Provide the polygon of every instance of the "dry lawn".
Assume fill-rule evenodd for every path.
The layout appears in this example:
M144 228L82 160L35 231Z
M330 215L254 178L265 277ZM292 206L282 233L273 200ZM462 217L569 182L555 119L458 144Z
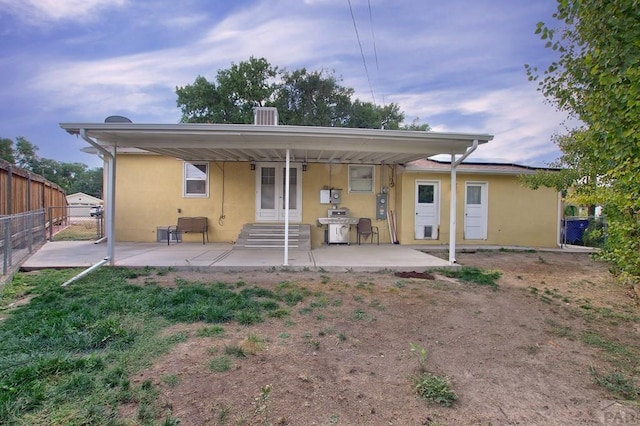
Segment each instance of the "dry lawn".
M611 278L606 265L591 260L587 254L481 251L459 255L459 264L501 271L498 290L464 283L437 275L435 280L401 278L391 273L253 272L208 274L176 272L153 278L170 287L177 278L207 282L238 282L272 288L285 281L309 290L304 300L290 309L288 315L251 326L224 324L224 336L197 337L208 324L179 325L173 328L185 331L190 337L133 380L137 383L150 380L162 389L162 404L183 425L546 425L606 424L618 414L622 420L640 423L636 402L619 405L613 401L624 399L595 384L591 369L603 373L619 371L637 381L640 376L640 308L631 291ZM434 405L416 397L410 380L418 371L418 357L409 350L411 342L427 349L427 370L446 377L459 398L450 408ZM247 357L228 355L229 371L213 372L210 364L224 355L226 348L242 348ZM136 406L124 406L121 413L135 415ZM609 350L623 347L622 353Z

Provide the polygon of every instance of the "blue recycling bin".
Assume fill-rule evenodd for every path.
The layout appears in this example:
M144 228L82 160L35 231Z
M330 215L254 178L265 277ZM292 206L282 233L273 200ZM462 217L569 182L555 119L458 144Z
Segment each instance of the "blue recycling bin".
M564 229L565 227L565 243L570 244L579 245L583 245L583 235L585 231L589 225L589 219L566 219Z

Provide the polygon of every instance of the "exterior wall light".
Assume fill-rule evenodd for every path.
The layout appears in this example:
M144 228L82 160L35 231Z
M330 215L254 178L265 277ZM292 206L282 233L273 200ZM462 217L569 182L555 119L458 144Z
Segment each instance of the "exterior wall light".
M252 160L250 163L250 169L251 171L255 171L256 169L256 165L255 161Z

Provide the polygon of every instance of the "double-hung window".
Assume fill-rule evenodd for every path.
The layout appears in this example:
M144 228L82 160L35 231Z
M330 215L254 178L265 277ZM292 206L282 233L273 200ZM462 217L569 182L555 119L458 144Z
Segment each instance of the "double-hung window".
M208 184L209 164L205 162L184 162L184 173L183 196L186 197L208 197Z
M349 165L349 192L364 193L372 193L374 186L374 165Z

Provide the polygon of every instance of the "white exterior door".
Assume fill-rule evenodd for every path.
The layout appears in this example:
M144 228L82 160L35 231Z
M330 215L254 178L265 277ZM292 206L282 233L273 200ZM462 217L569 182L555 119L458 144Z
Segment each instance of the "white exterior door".
M281 163L257 163L256 168L256 222L283 222L285 218L285 187L286 167ZM301 204L302 196L302 180L301 164L290 164L289 201L289 220L292 222L301 222L302 218L302 208Z
M482 240L487 239L488 200L488 186L486 182L467 182L465 188L465 207L464 238L467 240Z
M415 239L438 239L439 217L439 202L440 194L439 187L439 182L431 181L416 181L415 192Z

